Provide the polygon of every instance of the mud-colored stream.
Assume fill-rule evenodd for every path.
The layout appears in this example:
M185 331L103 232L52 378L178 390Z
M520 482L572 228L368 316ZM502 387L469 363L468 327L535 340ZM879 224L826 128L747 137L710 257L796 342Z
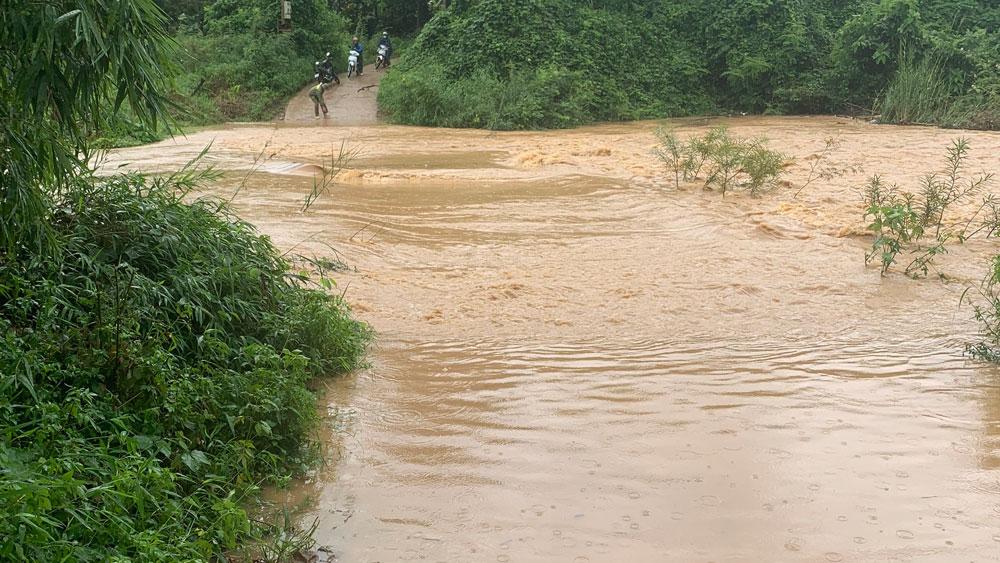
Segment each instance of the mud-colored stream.
M169 169L214 139L216 164L237 171L268 143L266 171L251 178L235 201L238 211L284 248L324 256L334 246L356 270L338 277L339 289L379 334L370 370L326 383L327 465L316 476L277 495L296 503L309 498L305 519L319 517L317 539L343 561L1000 561L1000 371L962 357L963 346L977 336L971 310L958 301L996 246L981 242L954 248L940 266L955 282L886 277L863 265L865 245L856 188L874 171L905 184L936 165L954 131L873 126L834 118L769 118L731 121L736 134L765 134L773 146L798 159L786 178L791 186L755 201L740 195L724 199L691 186L676 192L652 155L654 123L600 126L562 132L500 134L369 125L298 127L288 124L230 128L111 155L109 167L125 161L146 170ZM307 215L297 212L315 171L344 141L363 153ZM843 146L829 159L842 172L791 197L827 136L840 137ZM974 168L1000 169L1000 134L970 133ZM208 192L228 197L243 175L233 172ZM705 120L678 122L683 132L707 127Z

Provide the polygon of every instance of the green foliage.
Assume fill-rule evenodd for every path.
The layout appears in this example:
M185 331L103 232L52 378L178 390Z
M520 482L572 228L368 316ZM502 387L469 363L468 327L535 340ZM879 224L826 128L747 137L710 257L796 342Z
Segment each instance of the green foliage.
M687 2L690 18L705 22L704 32L693 37L693 42L704 50L710 72L707 79L712 82L712 90L721 105L746 111L778 113L817 111L829 106L829 94L823 80L824 64L834 36L824 2L804 2L784 0L749 0L738 2ZM672 22L675 28L686 24L681 20Z
M412 74L393 71L383 79L379 99L383 110L391 112L401 123L414 124L434 123L446 127L458 127L469 126L503 130L528 128L533 126L552 127L565 127L579 122L581 109L595 103L595 96L578 74L553 67L548 67L503 80L485 71L474 71L467 79L451 80L441 65L424 66L420 73Z
M430 125L488 127L491 122L520 128L566 126L593 121L646 118L706 113L720 108L733 112L808 113L869 111L894 80L895 86L885 104L901 109L919 100L917 87L941 82L962 111L940 114L940 95L920 102L933 107L932 118L943 114L949 125L988 126L997 122L1000 78L995 62L1000 50L999 9L984 0L962 0L959 4L937 0L756 0L608 1L574 2L567 0L485 0L452 4L432 17L394 73L407 75L406 84L419 83L420 95L407 95L402 78L383 85L379 104L392 121ZM557 107L543 106L540 113L527 98L521 121L482 115L501 96L487 89L519 79L527 92L543 68L566 72L575 82L576 99ZM940 61L943 72L927 74L914 69L923 59ZM469 96L469 107L454 99L457 91ZM901 70L907 60L917 62Z
M686 143L681 141L674 132L662 128L656 133L661 145L654 151L674 175L675 186L679 187L682 177L684 181L696 181L704 170L706 174L705 188L716 187L724 197L731 188L744 188L753 196L758 196L765 190L775 185L777 180L784 171L786 157L780 153L767 148L764 139L757 138L749 139L731 135L726 128L718 127L701 136L692 137Z
M747 176L746 187L750 194L755 196L767 189L773 187L784 170L787 159L782 153L765 148L762 138L745 143L741 163L742 172Z
M51 219L60 251L50 259L37 256L0 263L0 473L0 560L112 560L117 557L146 561L201 560L219 556L260 534L242 507L261 482L279 479L309 460L308 436L316 421L315 398L305 385L310 378L355 368L362 355L368 331L351 319L341 300L305 287L269 242L215 201L182 202L190 175L153 180L135 176L76 180L55 200Z
M427 22L430 17L430 3L426 0L332 0L331 5L337 12L342 14L348 21L357 22L360 27L359 34L363 36L380 35L382 31L389 31L391 35L411 34L419 31L421 26Z
M865 105L886 86L894 75L902 57L909 50L921 52L928 44L927 32L920 13L918 0L881 0L869 2L861 13L848 20L838 32L833 51L835 70L842 78L838 83L847 101Z
M177 97L186 109L184 121L191 123L210 123L225 120L269 120L280 112L288 98L295 94L313 77L313 62L329 51L339 53L347 43L347 22L335 13L321 0L301 0L294 3L292 32L278 34L275 30L278 12L278 3L270 0L215 0L206 4L200 31L182 31L176 36L182 48L185 72L179 77Z
M901 62L894 78L890 84L879 104L880 119L884 122L906 124L939 124L957 127L969 122L968 108L959 108L955 102L954 88L947 79L944 61L927 57L916 63L912 58L906 58Z
M875 235L872 250L866 254L866 264L879 257L881 264L881 272L884 276L895 262L898 255L906 249L915 256L905 269L906 274L914 277L928 274L935 256L946 252L945 244L954 239L963 242L975 234L985 232L992 235L1000 225L1000 204L991 196L987 196L977 212L964 227L952 225L947 220L947 212L954 204L967 201L982 191L993 180L993 175L984 173L970 177L964 171L970 148L966 139L956 139L948 149L944 169L940 172L928 173L921 178L919 191L915 194L902 192L895 186L886 185L878 175L873 176L863 191L864 220L872 220L868 227ZM985 217L975 229L972 225L984 211ZM923 242L926 235L934 237L930 242Z
M215 201L183 202L199 175L189 170L153 181L136 175L94 179L88 165L93 153L89 140L121 126L126 116L145 131L158 131L166 112L174 44L165 34L162 15L151 0L63 1L14 3L0 12L0 201L0 561L172 561L221 560L227 552L272 530L249 520L245 505L263 482L282 480L312 458L308 438L316 419L314 397L305 384L313 377L354 368L360 360L368 334L339 299L305 286L307 278L293 276L270 242Z
M660 128L655 132L661 146L654 149L654 153L674 175L675 187L679 189L682 177L687 181L692 165L692 154L687 145L682 142L673 130Z
M978 289L981 299L973 305L975 318L980 324L982 341L971 345L967 346L967 353L976 358L995 363L1000 363L1000 255L991 258L987 272Z
M162 29L162 17L152 0L126 0L114 3L79 0L57 0L48 2L19 2L4 6L0 14L0 126L0 257L51 251L51 233L47 226L50 193L60 189L83 168L91 153L86 141L93 131L103 130L115 123L122 109L126 107L139 123L155 129L165 116L166 73L172 68L174 48Z
M881 262L881 271L883 276L894 263L897 256L907 244L922 237L925 227L919 215L914 209L913 196L909 194L900 194L897 187L884 184L879 175L874 175L864 191L865 220L872 219L867 228L876 234L872 249L865 257L867 263L877 257Z
M379 96L380 107L391 120L402 123L500 128L565 127L597 120L635 119L711 110L711 104L699 80L707 71L692 54L682 37L661 32L658 22L627 14L610 12L563 0L485 0L459 15L447 10L430 20L412 47L382 83Z

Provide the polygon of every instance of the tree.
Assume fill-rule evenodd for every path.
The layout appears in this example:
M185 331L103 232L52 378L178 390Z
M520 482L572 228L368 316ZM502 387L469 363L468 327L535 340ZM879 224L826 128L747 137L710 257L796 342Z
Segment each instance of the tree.
M165 17L153 0L120 0L113 2L93 0L28 0L6 4L0 14L0 206L0 256L52 250L47 225L49 197L87 169L92 154L87 145L88 134L119 118L124 107L142 124L154 128L166 117L166 96L174 44L165 31Z

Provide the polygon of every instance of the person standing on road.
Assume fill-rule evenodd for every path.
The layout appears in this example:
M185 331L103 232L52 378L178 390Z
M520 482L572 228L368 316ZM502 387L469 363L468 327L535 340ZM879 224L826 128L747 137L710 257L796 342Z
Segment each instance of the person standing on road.
M358 66L357 73L359 76L363 74L363 69L364 65L363 60L363 51L364 47L360 42L357 36L352 38L352 44L348 49L353 50L358 53Z
M324 96L324 92L332 85L328 82L321 82L309 90L309 96L314 103L314 109L315 119L319 119L319 114L321 108L322 110L324 119L328 117L328 109L325 103Z

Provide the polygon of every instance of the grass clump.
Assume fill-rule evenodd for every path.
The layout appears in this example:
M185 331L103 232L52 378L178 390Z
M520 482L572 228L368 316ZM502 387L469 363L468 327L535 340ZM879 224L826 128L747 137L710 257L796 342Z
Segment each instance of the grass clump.
M315 457L309 438L317 420L314 394L306 387L311 378L352 370L360 364L369 330L354 320L340 298L306 286L309 278L293 274L270 242L216 201L182 201L195 178L186 173L156 180L132 174L102 180L83 175L52 197L49 218L56 249L46 255L21 249L0 259L0 547L0 559L28 561L159 561L218 560L248 542L263 541L268 531L247 514L247 503L262 484L280 482L308 464Z
M775 185L783 172L786 158L783 154L766 148L766 140L759 138L744 138L732 135L725 127L716 127L701 136L695 136L683 142L673 131L662 128L655 133L661 144L654 151L674 177L675 187L680 188L681 181L692 182L701 178L704 171L704 185L706 189L716 188L724 196L732 189L744 189L753 196L757 196Z
M888 123L905 124L933 124L957 127L969 123L968 108L960 108L956 103L953 85L949 82L945 62L941 58L928 57L916 61L911 57L903 59L879 104L881 120Z

